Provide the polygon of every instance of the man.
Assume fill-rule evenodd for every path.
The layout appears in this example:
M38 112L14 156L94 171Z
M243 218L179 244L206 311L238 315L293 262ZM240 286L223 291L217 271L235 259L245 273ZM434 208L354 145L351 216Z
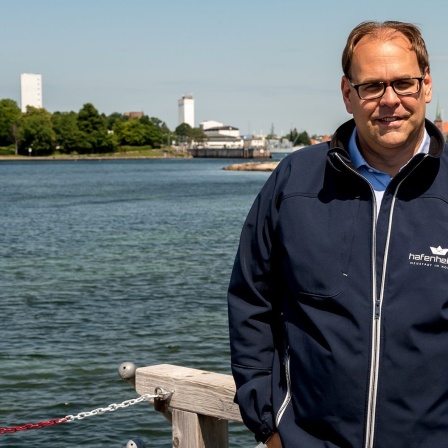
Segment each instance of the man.
M332 141L297 151L280 162L258 196L245 222L229 288L229 311L232 369L237 387L236 399L247 427L270 448L448 448L448 155L442 134L424 115L433 93L427 50L418 28L409 23L393 22L368 22L360 24L349 35L342 59L343 73L341 88L345 108L354 117L335 132Z

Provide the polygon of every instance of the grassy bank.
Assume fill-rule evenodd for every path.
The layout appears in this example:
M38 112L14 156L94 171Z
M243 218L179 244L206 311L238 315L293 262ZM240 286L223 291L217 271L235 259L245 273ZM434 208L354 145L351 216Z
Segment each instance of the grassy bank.
M56 152L47 156L40 156L36 155L28 156L16 156L15 153L14 147L0 147L0 157L2 160L15 159L93 159L103 158L107 159L138 158L181 158L192 157L187 153L180 151L173 147L168 146L156 149L149 146L136 147L124 146L115 151L110 153L84 154L73 153L69 154L63 154Z
M14 156L15 154L15 148L12 146L8 146L10 147L0 147L0 156L8 157L9 156Z

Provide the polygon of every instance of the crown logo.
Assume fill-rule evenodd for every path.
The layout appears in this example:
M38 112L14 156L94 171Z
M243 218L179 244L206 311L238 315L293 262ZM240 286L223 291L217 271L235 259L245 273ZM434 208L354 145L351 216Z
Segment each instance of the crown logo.
M432 254L436 255L440 255L444 256L447 254L448 250L448 248L443 249L439 244L439 247L435 248L430 246L430 247Z

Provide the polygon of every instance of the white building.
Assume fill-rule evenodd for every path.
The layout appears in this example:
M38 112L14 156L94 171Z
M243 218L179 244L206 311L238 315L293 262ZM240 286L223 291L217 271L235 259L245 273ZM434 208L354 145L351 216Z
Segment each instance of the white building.
M203 145L206 148L230 148L239 149L243 148L244 141L240 134L240 132L238 128L231 126L225 126L221 123L213 121L205 121L200 124L200 126L207 138Z
M202 121L199 125L199 128L203 130L204 131L211 128L217 128L222 127L225 125L222 123L217 121L211 120L204 120L206 121Z
M26 112L27 106L32 106L38 108L42 108L42 76L39 74L35 74L25 73L21 75L21 111Z
M178 109L179 125L185 123L189 124L194 129L195 118L194 111L194 101L193 96L189 95L185 95L180 99L178 101Z

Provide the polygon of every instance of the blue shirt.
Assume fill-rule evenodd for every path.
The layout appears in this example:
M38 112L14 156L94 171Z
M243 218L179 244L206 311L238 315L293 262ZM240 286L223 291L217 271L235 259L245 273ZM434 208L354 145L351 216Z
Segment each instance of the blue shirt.
M377 201L377 212L379 212L379 208L385 190L392 179L389 174L385 173L374 168L368 164L362 155L357 145L356 138L357 132L357 128L355 127L350 139L348 147L351 160L359 173L370 183L374 190ZM430 138L426 130L421 144L418 150L414 155L418 153L429 153Z

